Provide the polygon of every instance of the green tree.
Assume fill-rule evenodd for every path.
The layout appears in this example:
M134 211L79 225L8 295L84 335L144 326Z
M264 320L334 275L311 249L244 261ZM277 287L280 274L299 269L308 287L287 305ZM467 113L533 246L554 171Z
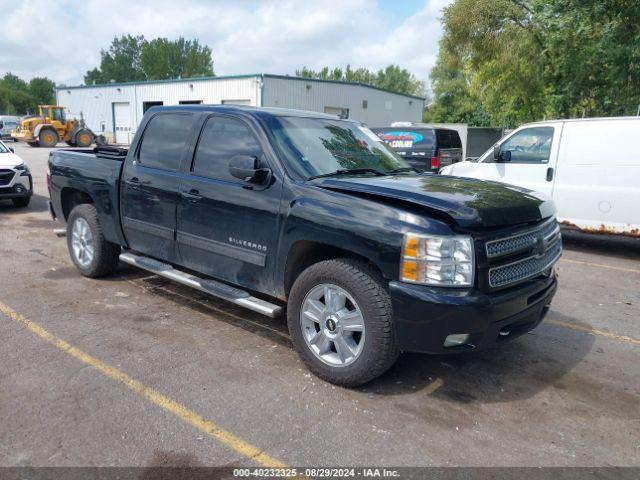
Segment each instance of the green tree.
M457 0L443 11L443 31L438 60L431 74L432 84L435 95L435 104L430 109L434 121L451 121L468 122L478 125L513 125L544 117L545 111L543 74L544 70L544 54L539 29L528 6L515 0Z
M198 40L186 40L181 37L175 41L164 38L159 38L148 41L142 36L125 35L114 39L108 50L102 50L100 66L88 71L85 75L84 80L86 85L103 83L182 78L200 76L214 76L211 48L199 44Z
M443 10L443 31L438 60L431 74L435 101L424 116L433 121L465 121L480 125L513 126L542 118L559 117L634 114L640 100L640 3L634 0L457 0Z
M545 71L547 80L550 105L553 111L561 116L602 115L635 115L640 101L640 3L636 0L557 0L552 2L537 0L533 3L533 11L544 29L545 34L544 43L548 60Z
M38 104L51 104L55 103L55 83L46 77L33 77L28 84L28 91Z
M108 50L101 50L100 54L101 58L100 67L92 69L85 74L84 80L87 85L113 82L120 82L144 80L145 76L141 64L141 58L142 50L145 40L143 36L124 35L119 38L114 38Z
M51 80L44 78L34 78L28 83L21 79L17 76L9 72L4 75L0 81L0 113L7 114L16 114L35 113L38 103L48 103L52 101L54 97L53 93L55 84Z
M489 126L492 122L479 100L471 94L469 76L465 71L459 57L450 53L440 55L430 75L433 87L434 101L425 110L423 118L424 122L465 123L478 126Z
M406 69L403 69L396 65L390 65L383 69L377 71L372 71L365 68L352 69L348 64L344 70L338 67L331 68L326 66L317 71L304 67L295 72L296 76L307 78L311 78L325 80L331 80L360 83L405 94L420 96L425 96L424 84Z
M198 40L186 40L181 37L174 41L164 38L158 38L148 42L144 42L140 59L142 69L148 79L162 79L183 78L201 76L214 76L211 48L200 45Z

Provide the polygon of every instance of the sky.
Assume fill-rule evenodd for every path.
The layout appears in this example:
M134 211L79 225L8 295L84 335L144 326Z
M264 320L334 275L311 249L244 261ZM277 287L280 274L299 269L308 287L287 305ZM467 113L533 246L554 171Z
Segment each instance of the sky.
M0 30L0 75L9 71L27 80L37 76L47 76L58 84L77 85L82 83L85 72L100 65L100 49L107 49L113 37L124 34L143 35L148 39L157 37L197 39L212 48L215 75L257 73L291 74L303 66L316 69L326 66L380 68L396 63L425 81L437 57L441 12L452 0L270 0L254 1L246 0L226 1L210 0L43 0L0 0L3 21Z

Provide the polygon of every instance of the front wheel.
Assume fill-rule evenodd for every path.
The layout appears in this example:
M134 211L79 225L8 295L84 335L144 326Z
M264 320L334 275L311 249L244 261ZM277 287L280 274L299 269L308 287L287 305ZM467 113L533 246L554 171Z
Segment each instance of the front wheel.
M75 142L79 148L80 147L85 148L90 146L94 141L93 136L89 130L85 129L80 129L76 134L75 138Z
M120 246L106 240L104 236L100 225L95 207L90 204L82 204L74 207L69 216L67 226L67 243L70 256L74 264L82 275L91 278L96 278L112 274L116 269L119 262Z
M51 148L56 146L59 141L59 136L54 130L50 129L44 129L39 133L38 140L39 145L43 147Z
M311 371L321 378L335 384L351 387L359 386L381 375L395 363L398 353L393 333L393 318L390 298L379 273L365 263L351 259L336 259L317 263L305 270L294 283L289 299L288 316L288 326L294 344L301 358Z

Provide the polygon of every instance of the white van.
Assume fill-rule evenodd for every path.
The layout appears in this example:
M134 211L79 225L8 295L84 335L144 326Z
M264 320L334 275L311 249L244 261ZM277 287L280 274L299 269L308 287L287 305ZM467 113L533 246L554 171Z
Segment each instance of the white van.
M15 141L11 136L11 131L16 129L19 124L19 117L13 116L4 115L0 115L0 140L10 140Z
M640 117L620 117L547 121L523 125L502 139L475 162L462 162L442 168L441 174L492 180L516 185L540 192L553 198L558 211L557 218L567 226L591 232L606 232L640 236Z

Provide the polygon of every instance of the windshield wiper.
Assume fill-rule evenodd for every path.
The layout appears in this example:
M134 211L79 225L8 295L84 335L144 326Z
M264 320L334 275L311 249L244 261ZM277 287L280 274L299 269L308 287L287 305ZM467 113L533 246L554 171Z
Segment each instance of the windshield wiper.
M388 173L372 168L355 168L351 169L340 169L329 173L316 175L308 177L308 180L312 180L314 179L334 176L346 174L353 174L372 173L378 176L386 176Z
M419 170L413 167L401 167L399 168L395 168L385 173L390 174L391 174L407 172L419 172Z

